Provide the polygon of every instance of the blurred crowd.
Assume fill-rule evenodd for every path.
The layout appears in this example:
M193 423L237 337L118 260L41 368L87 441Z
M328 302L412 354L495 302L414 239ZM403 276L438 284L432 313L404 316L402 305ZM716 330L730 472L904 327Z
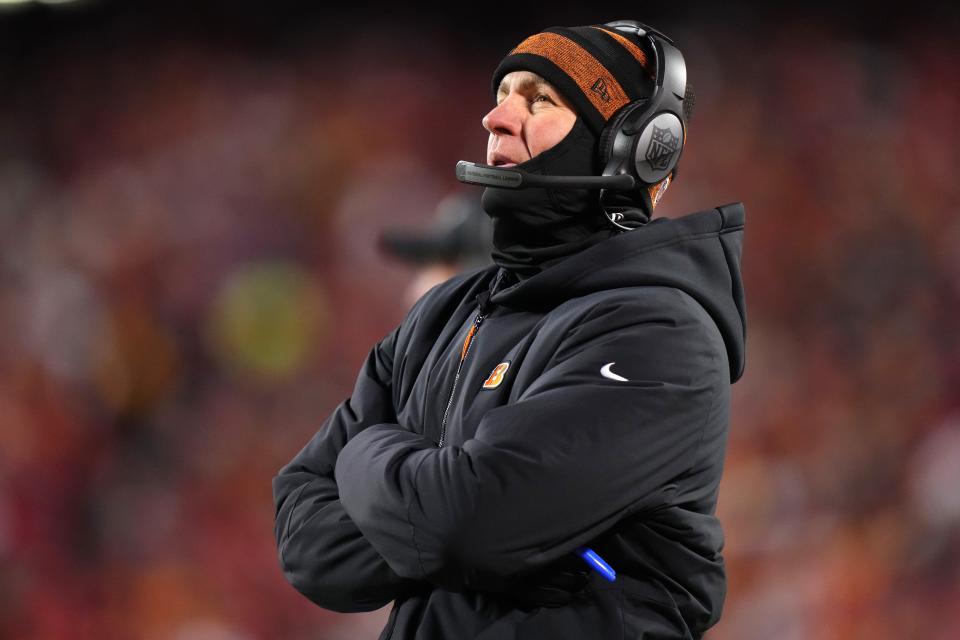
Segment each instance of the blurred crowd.
M283 580L274 544L271 479L348 394L368 349L403 318L413 269L385 255L376 239L386 227L425 225L443 198L468 192L453 179L457 159L483 160L490 73L505 50L460 57L450 41L408 35L372 22L335 47L318 42L265 56L198 39L164 40L150 47L131 37L121 48L78 44L37 53L0 106L0 638L202 640L377 638L387 611L346 615L318 609ZM729 585L725 612L709 640L960 638L960 260L960 54L948 36L930 25L904 29L888 42L860 39L819 27L780 26L744 38L734 30L682 28L672 33L687 57L698 100L679 178L657 210L672 217L733 201L744 201L747 217L743 262L749 311L746 376L735 386L729 450L718 511L725 528Z

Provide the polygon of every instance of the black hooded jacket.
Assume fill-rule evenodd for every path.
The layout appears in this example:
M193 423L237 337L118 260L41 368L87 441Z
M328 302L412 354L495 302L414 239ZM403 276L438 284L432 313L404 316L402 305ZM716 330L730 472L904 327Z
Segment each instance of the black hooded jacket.
M370 350L351 396L336 408L317 433L273 481L280 564L288 580L316 605L342 612L370 611L396 601L380 639L698 638L719 619L726 592L722 531L715 512L729 426L730 386L743 374L746 319L740 263L744 217L740 203L675 218L662 218L600 242L520 282L495 265L454 277L432 289L415 304L400 325ZM481 587L569 558L580 545L591 547L618 572L614 583L592 572L588 586L567 606L524 610Z

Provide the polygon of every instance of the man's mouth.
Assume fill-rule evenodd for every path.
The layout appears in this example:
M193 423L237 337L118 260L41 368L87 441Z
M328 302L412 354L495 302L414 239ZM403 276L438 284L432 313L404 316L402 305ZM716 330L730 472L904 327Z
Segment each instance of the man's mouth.
M511 158L505 154L499 153L493 153L490 158L491 162L489 164L495 167L508 167L515 166L516 162Z

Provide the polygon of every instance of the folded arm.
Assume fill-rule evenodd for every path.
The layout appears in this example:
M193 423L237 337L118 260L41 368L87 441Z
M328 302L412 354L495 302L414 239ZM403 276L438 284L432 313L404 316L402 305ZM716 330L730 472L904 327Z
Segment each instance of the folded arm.
M398 575L413 579L425 579L454 588L485 575L506 576L553 562L613 527L623 517L661 504L672 480L692 466L704 426L718 405L727 377L720 338L696 314L682 310L691 303L674 290L594 311L571 331L542 375L513 403L491 410L482 418L474 437L457 446L436 447L436 443L391 422L372 426L347 444L338 459L335 471L344 509ZM604 377L600 369L610 362L625 382ZM663 313L663 304L673 304L674 313Z
M342 612L372 611L425 585L421 581L404 578L396 574L374 547L370 544L344 509L334 477L334 468L339 452L349 440L372 424L396 421L391 385L394 349L399 327L374 346L362 367L352 395L335 409L312 439L272 480L275 509L275 532L280 563L285 576L298 591L321 607Z

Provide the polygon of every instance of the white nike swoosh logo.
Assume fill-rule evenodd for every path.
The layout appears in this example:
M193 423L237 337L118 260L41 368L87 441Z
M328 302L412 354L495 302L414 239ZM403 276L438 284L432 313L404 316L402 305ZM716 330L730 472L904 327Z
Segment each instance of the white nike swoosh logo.
M617 374L613 373L610 369L616 362L611 362L601 367L601 375L609 379L620 381L628 381L627 379Z

